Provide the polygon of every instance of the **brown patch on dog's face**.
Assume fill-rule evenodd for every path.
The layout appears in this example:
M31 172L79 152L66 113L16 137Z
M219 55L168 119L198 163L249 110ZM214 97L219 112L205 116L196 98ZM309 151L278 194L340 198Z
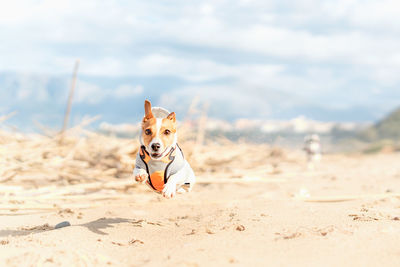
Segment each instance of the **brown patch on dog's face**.
M172 113L162 120L162 123L160 129L159 136L164 145L164 147L168 147L170 146L174 143L176 131L176 121L175 114L173 111Z
M147 147L151 141L155 136L157 132L156 121L156 119L152 113L151 108L151 102L147 100L145 100L144 107L145 111L145 115L142 121L142 137L144 145Z
M142 136L143 144L147 147L155 136L156 136L157 132L156 119L155 117L152 118L144 120L146 119L144 119L142 123Z

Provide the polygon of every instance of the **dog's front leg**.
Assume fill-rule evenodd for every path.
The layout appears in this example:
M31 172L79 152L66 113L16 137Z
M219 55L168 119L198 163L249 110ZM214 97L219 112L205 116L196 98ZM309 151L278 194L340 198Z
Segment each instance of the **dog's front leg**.
M140 183L141 183L145 182L148 178L148 174L147 174L146 170L143 170L145 169L135 167L134 170L133 174L135 178L136 181Z
M181 170L176 173L170 176L167 183L165 184L163 189L162 191L162 195L167 198L171 198L175 196L176 195L176 191L177 185L178 183L182 182L185 173L184 170Z

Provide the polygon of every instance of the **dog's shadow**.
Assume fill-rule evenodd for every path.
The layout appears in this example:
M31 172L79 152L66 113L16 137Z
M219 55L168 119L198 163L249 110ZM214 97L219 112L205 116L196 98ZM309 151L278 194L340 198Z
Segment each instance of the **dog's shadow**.
M102 231L103 230L109 228L114 227L115 224L131 222L134 220L122 218L101 218L94 221L83 224L77 225L78 226L87 227L88 229L94 233L102 235L108 235L107 233Z
M135 222L135 219L117 218L99 218L99 219L86 223L82 224L72 225L70 227L78 226L85 227L92 232L96 234L103 235L108 235L108 233L104 232L105 229L115 227L113 226L122 223L126 223ZM17 230L0 230L0 237L13 236L22 236L44 232L48 231L59 230L46 224L41 226L33 227L26 229L22 228Z

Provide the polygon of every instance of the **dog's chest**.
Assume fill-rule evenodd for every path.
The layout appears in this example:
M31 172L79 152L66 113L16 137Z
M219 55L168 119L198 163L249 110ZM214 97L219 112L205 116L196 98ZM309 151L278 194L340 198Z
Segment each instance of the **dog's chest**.
M149 173L151 174L155 172L160 172L160 171L164 172L166 169L169 163L170 162L158 161L154 160L150 160L148 163Z

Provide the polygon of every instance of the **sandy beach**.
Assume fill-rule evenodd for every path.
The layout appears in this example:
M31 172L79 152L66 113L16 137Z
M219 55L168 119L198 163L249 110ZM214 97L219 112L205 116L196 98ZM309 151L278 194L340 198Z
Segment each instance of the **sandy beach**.
M200 175L196 186L191 194L179 195L173 199L165 199L149 190L145 185L137 184L130 178L63 186L63 192L51 185L34 190L23 189L23 184L7 184L0 187L2 193L0 229L0 264L4 266L236 266L400 266L400 194L400 175L399 154L379 154L375 155L327 155L315 171L307 171L304 167L304 160L287 161L279 167L279 171L258 176L237 178L223 177L221 171L214 175ZM64 221L70 222L71 226L54 230L54 225Z

